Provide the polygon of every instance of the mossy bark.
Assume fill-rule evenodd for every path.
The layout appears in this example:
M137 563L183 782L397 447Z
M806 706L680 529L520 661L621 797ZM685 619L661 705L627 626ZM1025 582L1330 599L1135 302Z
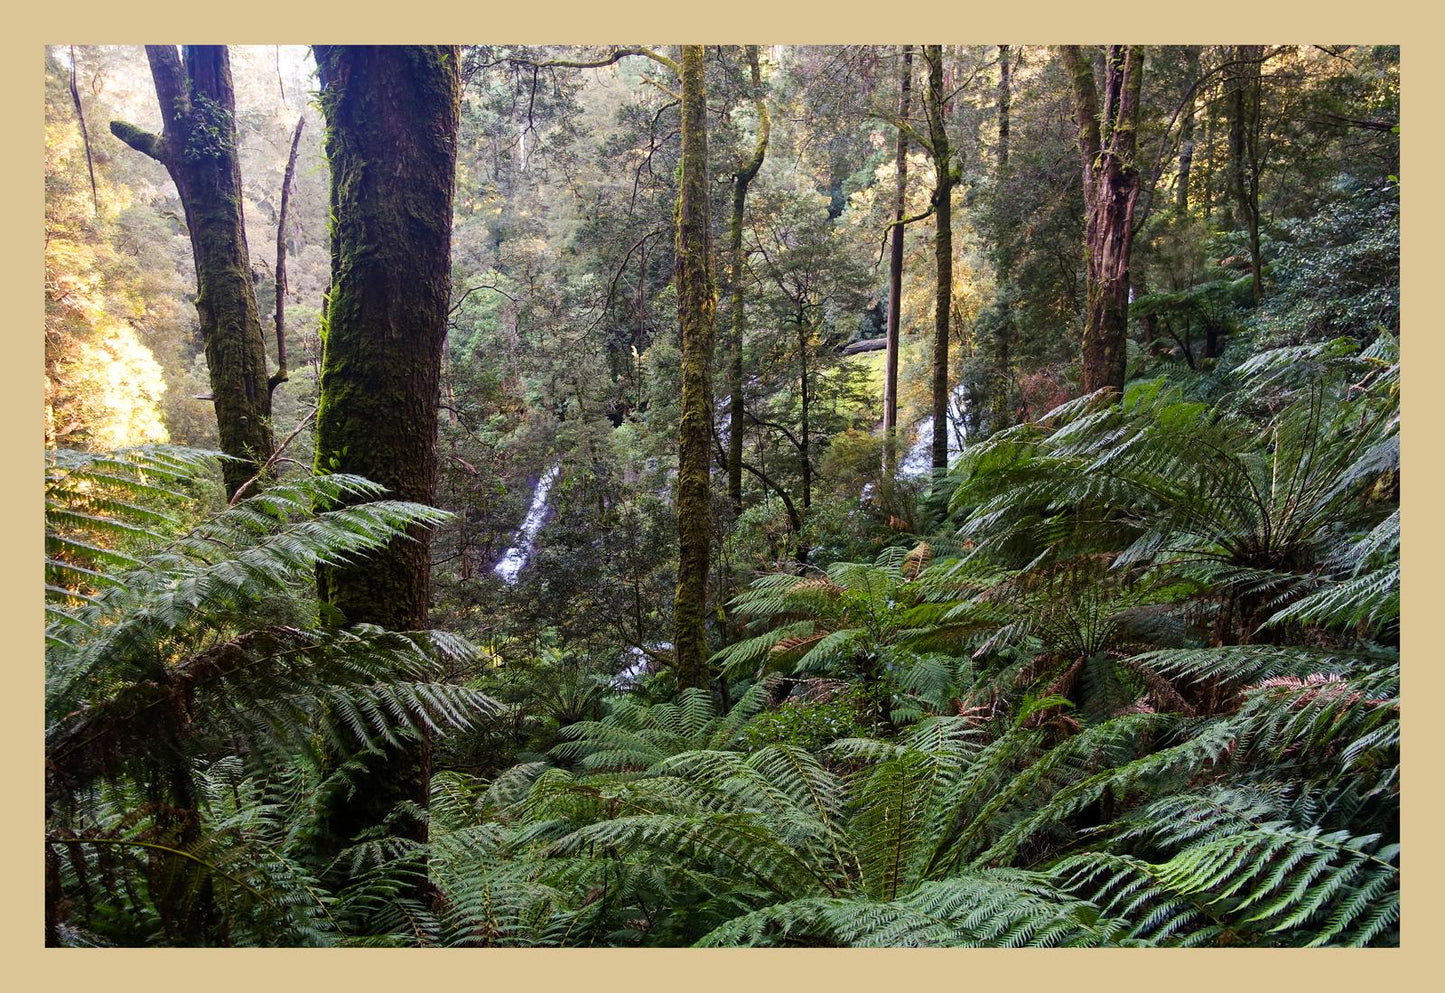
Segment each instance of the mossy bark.
M431 504L435 499L440 370L450 292L450 241L460 95L459 50L454 46L314 46L322 86L321 103L327 124L325 147L331 176L332 276L324 338L316 435L318 470L357 473L386 486L391 498ZM346 624L369 623L396 630L422 629L428 623L430 548L426 531L417 529L364 560L319 570L320 594ZM420 747L369 760L363 785L323 813L323 847L345 845L360 830L378 824L401 800L427 806L429 756L424 742ZM396 830L425 841L426 824L418 821Z
M232 459L222 467L227 493L231 496L271 458L274 448L265 349L245 235L232 80L227 46L185 46L182 57L174 46L146 46L165 127L159 137L117 120L110 125L116 137L165 165L180 194L193 251L197 282L196 309L210 376L221 450Z
M676 503L679 550L678 573L674 603L674 661L680 688L705 688L709 685L708 644L706 625L707 585L712 533L710 498L710 454L712 407L710 376L714 343L715 293L710 263L704 46L682 46L681 75L682 160L676 236L676 280L682 348L682 390L679 429L679 462Z
M732 215L729 230L730 246L728 279L732 302L732 333L730 341L729 384L729 415L728 490L734 514L742 512L742 468L745 407L743 365L743 343L746 320L744 297L742 238L747 190L763 164L769 139L770 121L762 88L757 45L747 46L747 56L751 69L755 103L759 121L757 139L753 155L734 176Z

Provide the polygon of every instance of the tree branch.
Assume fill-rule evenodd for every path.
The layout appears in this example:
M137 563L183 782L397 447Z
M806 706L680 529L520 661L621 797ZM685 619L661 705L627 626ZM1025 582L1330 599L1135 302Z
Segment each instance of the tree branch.
M528 65L537 68L600 68L615 64L624 57L637 56L648 58L664 66L677 75L681 75L678 63L666 56L647 48L638 46L614 48L608 55L592 60L551 60L540 62L514 58L509 60L516 64Z
M123 121L111 121L110 126L111 133L127 145L159 162L164 163L163 144L161 137Z

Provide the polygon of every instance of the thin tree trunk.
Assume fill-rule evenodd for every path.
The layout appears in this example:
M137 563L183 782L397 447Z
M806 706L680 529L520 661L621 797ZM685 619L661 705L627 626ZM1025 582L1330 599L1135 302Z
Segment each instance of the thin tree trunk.
M146 46L165 127L160 137L120 121L111 122L111 131L125 143L164 164L175 183L182 202L195 261L199 326L210 373L221 450L231 458L222 467L228 497L255 474L274 452L265 351L245 235L231 73L227 46L185 46L184 62L174 46Z
M70 62L69 87L77 117L84 147L95 214L99 216L100 211L92 150L77 84L77 69L75 48L72 44L69 50Z
M802 471L801 475L803 508L806 512L811 506L810 390L809 371L809 329L806 318L805 301L800 296L796 315L801 401L799 447L802 460Z
M1225 105L1228 123L1229 180L1232 199L1226 199L1224 209L1224 225L1228 230L1237 229L1235 210L1237 205L1242 209L1245 199L1245 82L1242 68L1237 65L1229 68L1226 75L1227 85ZM1234 63L1244 58L1243 52L1249 46L1232 46L1228 56Z
M902 283L905 240L904 218L906 205L908 135L901 126L898 130L895 153L896 181L894 204L894 222L891 232L884 396L884 477L890 480L897 471L897 440L898 386ZM904 45L900 85L899 120L906 121L910 110L912 71L912 45Z
M999 45L1000 71L1000 80L998 90L998 167L1001 172L1007 169L1009 154L1011 94L1010 45Z
M294 132L287 164L283 177L278 218L275 276L276 293L275 328L277 347L277 370L268 381L269 389L273 391L282 382L288 381L288 371L285 330L285 302L288 289L286 270L286 225L291 187L298 154L300 140L305 120L304 116L299 119Z
M1203 213L1206 227L1212 223L1214 210L1213 191L1215 152L1214 148L1217 116L1216 100L1207 98L1205 116L1205 157L1203 165L1202 190L1203 202Z
M1182 213L1187 212L1191 169L1194 150L1195 105L1192 100L1184 113L1181 125L1181 140L1176 191L1176 207ZM1200 58L1198 46L1187 46L1186 51L1186 62L1187 70L1186 87L1193 87L1198 79L1200 72Z
M732 296L732 333L730 341L729 387L730 391L729 418L728 490L735 516L742 511L742 475L744 403L743 349L745 322L742 239L746 198L749 185L759 172L765 156L769 137L770 123L761 82L758 47L751 45L746 48L752 76L756 110L759 122L757 140L752 158L734 175L733 206L730 228L729 288Z
M945 97L941 45L925 46L925 56L929 70L929 82L926 99L931 150L937 179L932 199L936 223L935 251L936 267L935 327L932 364L932 468L936 473L947 468L949 429L948 411L949 391L948 360L952 290L951 191L956 179L951 161L949 141L944 122L944 103Z
M322 87L321 104L328 124L325 145L331 176L332 274L316 427L317 469L357 473L385 486L392 498L432 504L435 498L440 371L450 292L450 239L460 94L459 48L452 46L314 46ZM418 528L362 561L319 569L319 595L349 624L364 622L396 630L424 629L428 621L430 549L428 532ZM427 807L430 765L428 741L376 758L367 755L363 780L351 797L336 797L323 813L323 851L328 855L383 819L403 800ZM426 821L417 818L396 829L416 840L426 841Z
M1014 290L1013 286L1014 230L1010 223L995 224L996 251L995 260L1000 314L991 356L995 379L991 431L1010 426L1013 417L1010 403L1014 390L1012 359ZM998 91L998 150L996 183L998 200L1004 200L1009 172L1009 144L1011 97L1010 45L999 45L1000 79Z
M1260 60L1263 55L1263 46L1240 46L1241 57L1252 60L1252 64L1242 70L1244 80L1239 89L1241 126L1243 135L1242 159L1239 178L1240 201L1249 236L1253 304L1257 308L1263 300L1259 202L1261 159L1260 152L1261 130L1262 76ZM1243 167L1247 163L1247 172Z
M710 378L714 340L715 296L710 263L704 46L682 46L681 75L682 162L677 221L676 279L682 349L682 375L676 508L679 545L678 574L674 604L674 657L679 687L706 688L710 682L706 620L707 585L712 529L710 501L710 453L712 410Z

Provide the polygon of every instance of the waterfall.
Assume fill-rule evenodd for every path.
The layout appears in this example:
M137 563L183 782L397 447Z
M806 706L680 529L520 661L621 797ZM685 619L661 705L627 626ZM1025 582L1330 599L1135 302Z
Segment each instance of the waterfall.
M932 472L932 454L933 426L931 414L916 422L916 440L899 463L898 474L901 478L925 478ZM948 443L948 456L950 464L963 450L963 432L950 432ZM950 394L950 406L956 406L962 403L967 384L958 384Z
M518 531L513 544L492 570L508 584L515 584L519 573L529 562L533 551L535 538L545 520L549 492L561 468L559 463L549 468L538 480L530 507Z
M650 672L653 664L651 656L642 647L632 646L623 651L622 660L629 664L611 680L610 685L613 690L625 691L636 688L642 678ZM671 651L672 642L661 642L651 645L652 651Z

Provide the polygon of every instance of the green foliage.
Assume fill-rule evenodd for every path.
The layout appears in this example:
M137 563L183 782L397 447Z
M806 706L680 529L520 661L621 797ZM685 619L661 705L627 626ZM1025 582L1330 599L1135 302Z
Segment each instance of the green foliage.
M267 490L223 508L210 455L183 448L121 448L163 436L205 445L214 427L193 325L187 240L178 204L144 155L109 155L107 88L150 85L129 50L77 45L99 181L93 199L59 47L47 57L47 446L46 474L46 940L61 945L1227 947L1391 946L1399 943L1401 769L1398 49L1271 45L1244 151L1259 188L1262 300L1255 301L1248 214L1230 175L1229 46L1150 48L1139 117L1140 147L1165 150L1134 217L1128 384L1123 398L1078 397L1083 201L1068 82L1053 50L1013 45L1009 160L1003 165L995 46L950 48L956 169L952 375L968 445L946 478L922 482L881 476L881 352L841 356L846 343L879 336L886 304L879 242L892 210L896 51L878 46L762 47L762 86L773 124L767 157L746 198L743 266L718 265L722 329L741 290L745 469L741 511L724 499L726 336L716 342L709 688L677 691L671 655L680 351L674 271L678 112L658 63L628 56L598 71L537 64L606 56L558 45L465 48L436 503L454 513L394 501L355 476L279 477ZM432 544L432 632L347 628L314 600L314 571L425 530ZM289 228L292 381L277 393L277 436L306 412L330 269L318 128L307 129ZM237 135L252 247L265 244L294 111L268 94L304 88L301 50L236 48ZM906 437L927 401L932 225L910 224L905 239L900 404ZM723 180L747 160L755 135L752 79L740 49L708 49L709 170ZM320 812L356 795L369 769L426 738L431 787L352 838L331 838ZM904 215L928 209L929 164L913 155ZM518 530L542 475L553 479L538 533L521 543ZM493 571L511 545L528 557L514 584ZM729 183L717 182L709 211L725 218ZM257 297L274 301L273 278L257 266ZM304 429L286 455L313 463ZM209 156L204 120L189 152Z
M861 689L849 688L838 692L829 699L812 702L790 701L775 710L759 715L749 723L742 738L742 747L747 750L754 750L772 745L785 745L816 752L840 739L865 735L869 729L864 715L870 708Z
M318 565L364 556L416 525L436 524L445 515L426 506L378 500L381 487L353 476L317 476L276 484L167 540L128 522L153 519L147 500L169 498L212 464L206 457L169 450L83 460L68 458L48 489L47 532L84 524L102 536L118 533L130 543L131 555L100 554L74 541L52 545L61 553L89 552L91 594L57 591L47 609L46 736L47 857L53 868L46 896L51 937L61 942L312 943L335 940L336 928L304 857L301 805L277 810L268 790L294 787L297 775L312 777L309 791L346 789L350 768L342 764L324 784L315 780L331 752L381 752L408 738L469 727L495 709L491 699L441 678L474 654L464 640L439 632L389 632L366 626L337 631L316 623L298 596ZM128 895L118 919L95 915L89 895L78 909L73 895L87 892L93 871ZM77 491L86 498L84 516L65 496ZM103 482L109 495L91 500Z

